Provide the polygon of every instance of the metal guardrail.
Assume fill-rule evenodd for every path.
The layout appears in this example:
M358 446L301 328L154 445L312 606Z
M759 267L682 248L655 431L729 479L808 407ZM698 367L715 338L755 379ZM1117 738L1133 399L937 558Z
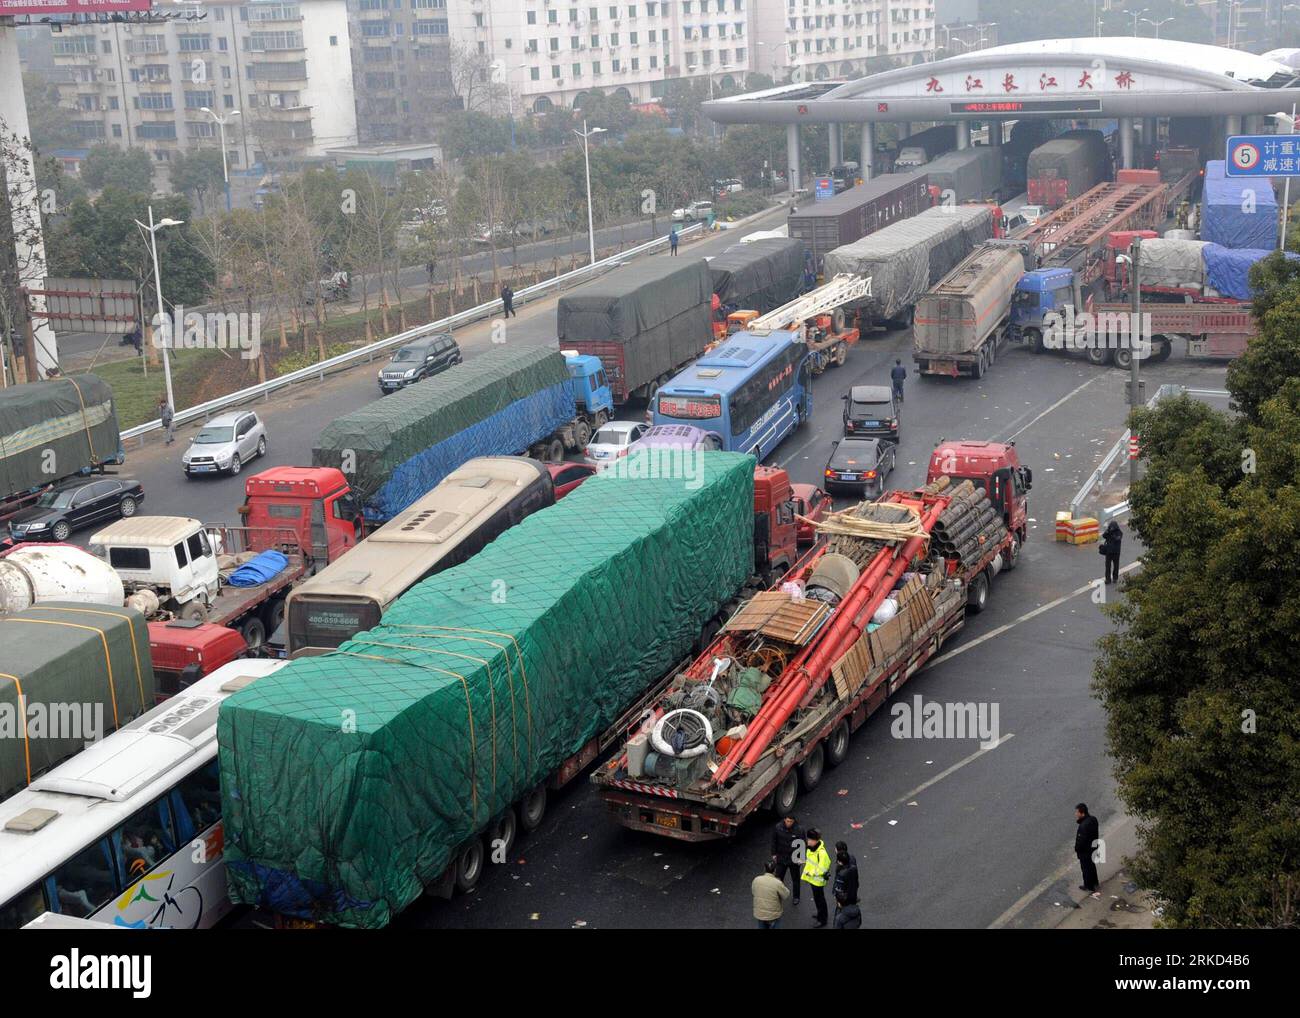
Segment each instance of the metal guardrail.
M1132 432L1126 428L1121 437L1109 451L1072 500L1069 507L1072 517L1084 501L1117 459L1125 453ZM1229 395L1225 390L1191 389L1175 384L1162 384L1146 405L1148 409L1152 408L1163 399L1183 394L1208 397L1225 397ZM1110 519L1129 510L1129 503L1125 501L1103 512Z
M375 354L431 334L447 331L482 320L503 310L501 298L495 299L436 321L419 326L295 371L176 412L173 421L175 426L206 418L217 412L270 394L299 382L314 378L323 379L325 375L374 358ZM537 283L515 293L515 302L520 305L577 281L616 267L629 259L668 245L668 237L664 235L610 257ZM155 419L122 432L121 437L124 441L141 437L162 427L161 420ZM677 231L682 237L703 230L705 224L696 222Z

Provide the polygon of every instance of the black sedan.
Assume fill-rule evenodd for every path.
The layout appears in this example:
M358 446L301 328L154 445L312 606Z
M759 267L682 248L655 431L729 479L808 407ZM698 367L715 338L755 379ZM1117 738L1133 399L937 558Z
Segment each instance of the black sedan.
M109 519L134 517L145 496L142 486L138 481L119 478L91 478L60 484L44 492L34 505L15 514L9 521L10 536L16 541L66 541L73 531Z
M827 491L843 491L867 497L876 497L884 492L885 480L894 467L896 456L896 445L878 439L844 438L836 443L825 469L823 485Z

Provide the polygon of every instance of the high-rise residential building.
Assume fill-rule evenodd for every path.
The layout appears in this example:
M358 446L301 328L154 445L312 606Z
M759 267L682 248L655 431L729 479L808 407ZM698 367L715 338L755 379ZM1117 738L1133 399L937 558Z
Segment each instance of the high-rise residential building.
M91 22L65 26L53 37L54 71L48 72L59 86L62 103L76 111L77 128L87 145L105 143L146 150L161 169L178 153L220 145L219 117L224 120L227 157L232 171L255 166L290 167L325 157L326 149L357 142L357 122L346 0L209 0L164 8L171 18L150 22Z
M809 81L853 77L880 68L882 57L901 65L922 62L935 52L935 16L933 0L759 0L756 42L761 52L754 69L781 81L788 79Z

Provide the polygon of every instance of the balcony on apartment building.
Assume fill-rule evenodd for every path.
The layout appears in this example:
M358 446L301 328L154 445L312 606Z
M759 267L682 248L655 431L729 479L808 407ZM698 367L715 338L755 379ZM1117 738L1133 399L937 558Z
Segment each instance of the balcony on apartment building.
M260 142L272 141L281 143L294 142L306 144L313 140L314 135L310 119L310 109L306 120L285 122L262 116L265 111L259 110L257 116L253 118L252 133Z
M269 90L267 86L280 86L297 83L307 84L308 78L306 60L298 59L281 62L259 62L250 64L249 79L258 91Z
M304 20L300 5L295 3L259 3L249 5L247 21L249 25L261 26L271 24L300 23Z
M251 32L243 41L242 48L244 52L256 55L258 62L273 62L277 63L301 61L306 48L302 31L267 31L259 30Z

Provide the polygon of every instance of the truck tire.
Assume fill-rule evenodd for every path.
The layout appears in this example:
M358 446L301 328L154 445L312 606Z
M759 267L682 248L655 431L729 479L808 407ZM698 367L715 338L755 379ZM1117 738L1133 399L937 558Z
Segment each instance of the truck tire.
M591 435L591 426L584 420L578 420L573 427L574 448L579 451L584 450L589 442Z
M847 719L842 719L832 731L825 741L825 758L826 766L832 768L837 766L847 758L850 750L850 740L851 732L849 723Z
M846 363L848 347L846 343L841 341L834 347L834 358L833 362L835 366L842 366Z
M791 815L798 797L799 782L797 769L792 768L785 776L775 790L773 797L772 809L779 818Z
M1113 365L1120 370L1129 370L1132 364L1133 354L1132 350L1128 348L1123 348L1113 351Z
M1154 340L1154 351L1150 358L1152 362L1161 362L1166 360L1171 356L1172 350L1172 341L1167 337L1162 337Z
M476 838L465 845L456 857L454 880L455 891L460 894L465 894L474 890L482 876L485 856L483 842Z
M1032 353L1041 354L1045 351L1045 346L1041 330L1035 328L1025 329L1024 336L1024 341Z
M817 743L799 767L800 780L804 790L809 792L816 788L820 782L825 770L825 753L822 743Z
M836 334L844 333L846 324L846 316L843 308L835 308L831 315L831 324L832 332Z
M988 359L987 357L988 366L992 367L996 359L997 337L995 336L990 342L986 349L987 349Z
M518 823L514 809L510 807L490 825L485 835L485 842L489 860L495 860L499 854L508 857L514 845L518 832Z
M245 621L240 628L241 633L248 647L249 656L255 656L261 652L265 644L267 632L265 625L260 617L254 616Z
M1011 544L1006 554L1002 570L1008 572L1015 569L1017 565L1022 543L1019 535L1013 533L1011 536Z
M273 634L283 623L285 611L285 597L275 597L266 603L263 609L263 620L267 635Z
M989 583L987 573L981 571L971 582L968 594L967 611L972 615L981 613L986 608L989 591Z
M535 831L541 824L546 812L547 802L547 788L543 783L533 789L520 800L518 811L519 827L525 832Z
M599 430L609 420L608 411L602 410L596 413L593 422L593 431Z
M548 462L557 463L563 462L565 450L563 442L557 437L551 439L546 449L546 457Z
M977 379L982 379L986 370L986 357L985 352L981 350L973 370L973 377Z
M1103 347L1089 346L1085 352L1086 360L1095 366L1103 366L1110 363L1112 351Z
M208 612L205 604L201 601L195 600L183 605L178 613L180 618L193 621L201 622L206 621Z

